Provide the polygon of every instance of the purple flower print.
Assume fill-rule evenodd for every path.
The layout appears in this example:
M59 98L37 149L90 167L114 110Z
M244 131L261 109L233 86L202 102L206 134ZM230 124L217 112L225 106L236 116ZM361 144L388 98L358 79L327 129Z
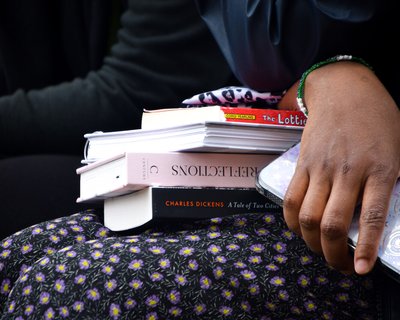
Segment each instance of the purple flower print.
M255 284L250 284L252 285L249 285L248 289L251 295L258 295L260 291L260 289L259 285Z
M183 275L177 274L175 277L175 281L178 285L182 286L186 284L187 282L187 278Z
M115 279L111 279L107 281L106 282L104 286L105 288L108 292L112 292L117 286L117 281Z
M141 288L142 288L143 284L144 283L140 280L135 279L133 280L129 283L129 286L135 290L137 290Z
M23 296L27 296L31 294L32 290L32 286L30 285L25 287L24 286L22 293Z
M134 270L140 270L143 266L143 260L139 259L140 260L134 259L136 260L132 260L129 265L128 268Z
M200 239L201 238L197 235L189 235L185 237L185 240L194 241L199 241Z
M157 272L155 272L151 274L150 277L153 282L161 281L164 277L161 273Z
M121 309L119 305L114 303L112 303L110 307L109 314L112 319L118 319L121 315Z
M96 233L95 236L98 238L104 238L108 237L109 231L109 229L102 227L104 228L100 228Z
M111 263L117 264L118 262L119 264L120 258L118 255L112 255L110 256L108 261Z
M283 286L285 283L285 279L281 277L277 276L273 277L270 281L271 284L275 286Z
M59 273L65 273L67 270L68 269L66 265L64 264L59 264L57 265L56 266L55 271Z
M232 313L232 308L231 308L227 306L221 306L219 309L220 314L225 317L230 316Z
M240 305L242 310L246 311L244 312L249 312L251 311L251 307L248 301L242 301Z
M197 261L193 259L191 260L189 260L188 265L189 269L190 269L194 271L198 270L198 266L199 266Z
M80 312L82 312L84 309L84 303L81 301L76 301L73 305L72 307L75 311Z
M159 299L157 295L152 295L148 297L145 302L147 306L151 307L152 308L156 307L158 305L159 301Z
M289 300L289 295L287 291L285 290L280 290L278 294L278 297L280 300L287 301Z
M89 300L95 301L99 300L101 296L97 288L93 288L91 289L90 289L86 291L86 295Z
M268 229L264 228L260 228L255 231L258 236L264 236L270 234L270 231Z
M255 273L249 270L244 270L240 272L240 273L245 280L251 280L256 278L256 277Z
M240 247L240 246L236 244L230 244L226 246L226 249L229 251L235 251L241 248Z
M8 295L11 289L10 285L11 283L10 279L4 279L2 282L0 290L0 293L4 295Z
M162 269L166 269L166 268L170 267L170 263L169 259L160 259L159 261L159 265Z
M135 253L136 254L141 252L141 249L137 246L133 246L129 248L129 252L131 253Z
M206 312L206 308L205 304L199 304L195 305L194 309L194 313L197 315L201 315L205 313Z
M302 287L306 287L310 284L310 280L307 276L303 275L301 275L298 279L297 283Z
M168 300L173 304L177 304L179 303L181 299L181 295L179 291L175 290L173 290L169 292L167 296Z
M316 310L316 306L314 302L310 300L307 300L304 304L305 307L307 311L312 311Z
M149 248L149 251L153 253L154 254L161 254L165 253L165 249L161 247L157 246L153 246Z
M80 285L84 283L85 283L86 279L86 276L84 275L77 275L74 280L74 283Z
M227 300L229 300L230 301L234 296L233 292L230 290L225 289L223 290L222 291L221 296Z
M209 277L203 276L200 279L200 287L203 289L209 289L212 283L211 279L207 278Z
M105 265L104 267L103 265L102 272L107 275L112 275L114 271L114 267L109 265Z
M32 244L24 244L21 248L21 253L23 254L30 253L28 252L32 251Z
M219 232L211 232L207 234L207 236L209 239L213 239L217 238L221 236L221 233Z
M174 317L179 317L182 313L182 309L178 307L174 306L172 307L168 310L169 314L170 314Z
M273 247L277 252L282 253L286 251L286 244L282 242L279 242L275 244L274 243Z
M51 307L47 309L44 314L44 318L47 319L55 319L55 315L56 315L54 310Z
M42 292L40 295L39 299L39 303L43 305L45 305L49 303L50 299L50 294L47 292Z
M56 280L56 282L54 286L55 291L59 292L60 293L64 293L65 289L65 284L64 280L60 279Z
M73 225L70 227L72 231L77 232L82 232L83 230L83 228L79 225Z
M89 269L91 265L91 261L86 259L82 259L79 261L79 265L80 269L85 270Z
M194 252L195 250L193 248L189 247L183 247L183 248L179 250L179 254L183 256L191 256Z
M127 310L130 310L134 308L137 304L137 302L131 298L129 298L125 301L124 306Z
M209 252L212 254L217 254L221 251L221 247L214 244L213 244L209 246L207 250Z
M213 268L213 272L215 279L219 279L223 277L225 273L222 268L218 266L218 268L217 266L214 270Z
M33 312L35 308L34 305L27 305L25 308L24 314L27 316L30 316Z
M96 260L103 257L103 253L99 250L94 250L96 251L92 252L91 257Z
M275 216L271 215L272 214L268 214L263 217L263 221L267 224L271 224L275 223Z
M68 307L64 306L63 306L58 309L59 313L59 315L63 318L68 318L70 314L69 311Z

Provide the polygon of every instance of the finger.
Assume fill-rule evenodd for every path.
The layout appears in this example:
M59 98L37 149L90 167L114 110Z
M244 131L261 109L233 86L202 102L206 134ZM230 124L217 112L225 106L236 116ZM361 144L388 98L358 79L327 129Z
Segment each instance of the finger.
M354 213L360 188L360 183L352 180L346 177L335 181L332 187L331 193L325 209L321 224L321 242L323 254L328 264L334 268L344 273L350 273L354 272L353 258L351 257L348 245L348 235L349 227L353 218Z
M317 175L316 179L312 175L310 178L310 182L299 213L299 221L302 237L310 249L318 254L322 254L321 237L321 231L320 227L322 218L329 196L331 189L330 181L322 175Z
M355 271L359 274L365 274L371 271L375 263L377 256L380 242L385 224L388 209L390 201L390 197L396 180L394 176L387 179L383 179L375 176L370 176L365 185L360 217L359 224L359 234L354 257Z
M284 218L287 224L289 229L290 229L300 236L301 236L301 230L299 224L299 214L302 203L307 190L309 181L309 177L305 169L300 168L302 167L297 166L294 174L288 187L284 197L283 206L283 212Z

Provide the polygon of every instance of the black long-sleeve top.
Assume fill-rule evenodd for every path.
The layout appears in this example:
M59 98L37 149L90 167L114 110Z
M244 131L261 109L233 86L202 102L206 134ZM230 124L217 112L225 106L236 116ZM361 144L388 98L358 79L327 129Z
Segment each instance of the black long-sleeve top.
M34 153L66 153L83 154L84 133L100 130L106 131L139 128L142 108L177 107L183 99L199 92L217 88L230 83L231 72L207 27L200 17L192 0L129 0L122 16L116 42L107 54L112 8L112 2L121 0L37 0L33 1L12 0L0 2L0 96L0 156Z
M400 29L398 18L400 5L398 1L390 0L371 0L357 1L335 0L196 0L200 13L218 42L238 80L248 87L262 91L278 91L286 89L299 79L302 73L314 63L339 54L346 54L358 56L369 62L400 106L400 52L397 42L400 37Z

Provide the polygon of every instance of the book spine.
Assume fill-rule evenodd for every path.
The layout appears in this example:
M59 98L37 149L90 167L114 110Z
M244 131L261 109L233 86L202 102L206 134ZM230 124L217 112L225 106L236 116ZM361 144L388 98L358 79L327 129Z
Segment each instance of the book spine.
M306 123L307 118L301 111L287 110L265 109L247 108L237 107L239 108L227 107L223 107L222 105L221 110L224 112L226 121L229 122L242 122L263 124L282 125L289 126L304 127Z
M231 188L233 189L221 188L217 189L213 188L152 188L152 201L153 219L201 219L226 216L230 215L248 213L252 213L281 212L281 207L263 196L255 188L245 189Z
M142 189L149 186L161 186L208 187L227 187L254 188L257 175L267 164L276 159L278 155L256 154L204 153L126 153L125 158L103 163L102 165L93 164L80 171L80 195L79 202L95 200L124 194Z

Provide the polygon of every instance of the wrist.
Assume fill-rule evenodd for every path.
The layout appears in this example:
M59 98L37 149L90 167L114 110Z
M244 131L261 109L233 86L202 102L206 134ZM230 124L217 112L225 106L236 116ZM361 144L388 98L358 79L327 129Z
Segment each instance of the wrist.
M309 111L305 102L305 93L306 85L308 86L311 81L317 77L319 78L319 73L324 73L328 70L333 70L337 69L337 65L341 64L354 65L358 68L361 67L370 71L373 69L367 62L360 58L349 55L339 55L334 57L333 57L317 63L312 66L307 70L303 74L299 81L297 89L297 94L296 101L299 109L308 117Z

